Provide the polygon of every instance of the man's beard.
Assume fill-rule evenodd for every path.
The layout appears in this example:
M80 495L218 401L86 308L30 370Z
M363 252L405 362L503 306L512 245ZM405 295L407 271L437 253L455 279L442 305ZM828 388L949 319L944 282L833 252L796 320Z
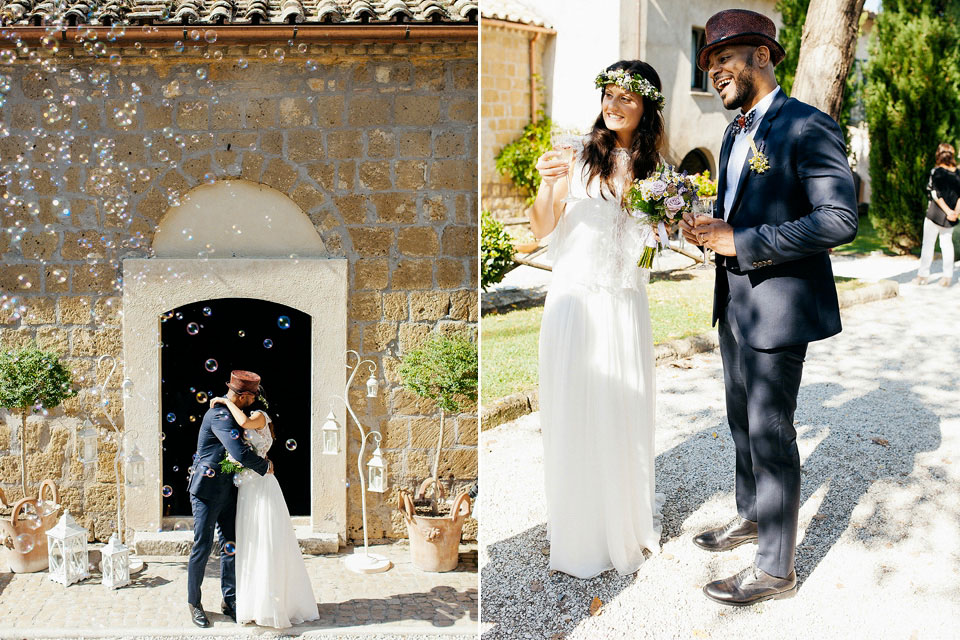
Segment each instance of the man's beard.
M752 67L753 65L748 63L746 67L738 74L734 80L736 87L736 93L731 103L723 105L729 110L739 109L753 98L756 92L756 87Z

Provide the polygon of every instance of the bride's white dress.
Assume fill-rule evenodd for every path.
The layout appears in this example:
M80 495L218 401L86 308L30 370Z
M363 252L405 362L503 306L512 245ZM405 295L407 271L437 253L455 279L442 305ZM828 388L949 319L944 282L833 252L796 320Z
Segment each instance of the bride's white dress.
M319 618L318 608L289 513L279 483L273 474L260 475L250 470L240 471L236 520L236 567L237 587L236 610L238 624L250 621L262 626L283 628ZM268 426L258 430L246 430L244 437L262 458L266 456L273 442Z
M580 161L570 175L572 197L549 240L554 269L542 319L539 352L541 418L550 545L550 568L581 578L590 578L612 567L622 574L634 573L644 561L643 549L658 552L661 526L660 512L664 496L654 493L654 432L655 398L654 356L646 287L650 273L635 266L643 250L644 228L621 211L619 194L602 187L608 199L603 199L598 178L585 185L583 167ZM618 152L618 185L625 185L629 156Z

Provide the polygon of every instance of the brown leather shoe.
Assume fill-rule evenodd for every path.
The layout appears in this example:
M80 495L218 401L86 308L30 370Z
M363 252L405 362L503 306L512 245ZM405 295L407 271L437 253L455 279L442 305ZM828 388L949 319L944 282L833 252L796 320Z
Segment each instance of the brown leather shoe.
M779 599L791 597L796 594L797 584L795 570L786 578L781 578L770 575L753 564L739 573L731 577L709 583L703 587L703 592L708 598L722 604L737 606L746 606L759 602L771 599Z
M748 542L758 541L758 523L744 519L739 515L723 527L708 530L694 537L693 542L698 546L709 551L715 552L726 551Z

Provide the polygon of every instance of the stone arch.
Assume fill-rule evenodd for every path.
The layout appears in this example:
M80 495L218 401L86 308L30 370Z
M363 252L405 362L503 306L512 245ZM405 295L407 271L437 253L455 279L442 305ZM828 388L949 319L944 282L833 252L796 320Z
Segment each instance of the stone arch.
M324 243L310 218L285 194L267 185L240 179L228 179L200 185L184 194L179 204L171 207L162 217L152 243L155 256L166 258L207 258L328 257Z
M706 170L710 170L712 178L716 179L713 160L709 151L702 148L696 148L686 153L677 170L685 171L689 174L701 173Z

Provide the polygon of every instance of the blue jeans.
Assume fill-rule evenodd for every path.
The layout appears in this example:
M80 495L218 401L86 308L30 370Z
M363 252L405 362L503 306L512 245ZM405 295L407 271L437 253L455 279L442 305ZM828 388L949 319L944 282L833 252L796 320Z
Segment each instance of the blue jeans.
M235 543L236 531L235 524L237 492L233 489L221 500L208 500L189 494L194 518L194 541L188 564L188 603L201 607L201 586L207 562L212 549L214 529L218 527L218 543L220 551L221 579L221 588L224 601L232 607L236 605L235 555L225 553L224 545L228 542Z

